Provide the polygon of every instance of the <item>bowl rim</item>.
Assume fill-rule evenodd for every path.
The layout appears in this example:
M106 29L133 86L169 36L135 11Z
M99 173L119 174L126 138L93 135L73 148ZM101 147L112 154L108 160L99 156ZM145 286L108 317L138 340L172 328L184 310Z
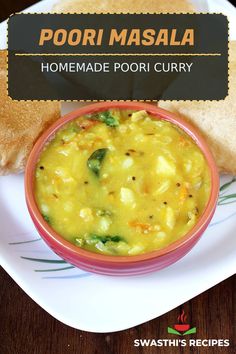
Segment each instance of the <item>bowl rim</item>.
M61 254L63 258L63 250L72 257L79 257L80 259L106 263L110 263L122 265L141 262L164 256L181 248L187 243L203 232L209 223L214 212L218 198L219 188L219 176L217 167L213 156L207 143L197 128L179 116L171 112L150 104L139 102L127 102L114 101L110 102L101 102L88 105L79 108L65 115L52 124L39 138L35 144L28 158L25 173L25 193L26 203L31 217L37 224L43 232L42 238L49 242L53 242L55 246L60 247ZM35 167L41 152L45 145L62 126L80 116L106 110L111 108L137 110L145 110L154 117L168 121L181 129L194 140L204 155L210 171L211 179L211 190L208 202L201 216L192 229L179 239L165 247L161 249L137 255L125 256L117 256L100 254L83 249L74 245L65 239L48 225L41 215L34 196L34 179Z

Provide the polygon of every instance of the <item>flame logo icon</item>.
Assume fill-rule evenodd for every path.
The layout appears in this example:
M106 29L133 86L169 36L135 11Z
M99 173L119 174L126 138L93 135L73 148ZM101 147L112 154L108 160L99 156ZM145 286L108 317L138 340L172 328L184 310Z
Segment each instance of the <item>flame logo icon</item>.
M194 327L190 329L190 325L186 323L187 319L187 315L186 315L184 310L182 310L182 313L178 316L177 321L178 319L178 324L176 324L175 323L174 328L168 327L168 333L172 334L181 335L187 335L196 333L196 327Z
M181 315L178 316L178 322L183 324L186 323L187 317L184 310L183 309Z

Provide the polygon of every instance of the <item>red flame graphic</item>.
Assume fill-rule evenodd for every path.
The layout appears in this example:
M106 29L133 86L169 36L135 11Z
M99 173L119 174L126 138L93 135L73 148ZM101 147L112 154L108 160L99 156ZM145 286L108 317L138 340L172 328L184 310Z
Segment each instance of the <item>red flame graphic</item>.
M181 315L178 316L178 323L182 323L182 324L186 323L187 317L185 314L185 313L183 309Z

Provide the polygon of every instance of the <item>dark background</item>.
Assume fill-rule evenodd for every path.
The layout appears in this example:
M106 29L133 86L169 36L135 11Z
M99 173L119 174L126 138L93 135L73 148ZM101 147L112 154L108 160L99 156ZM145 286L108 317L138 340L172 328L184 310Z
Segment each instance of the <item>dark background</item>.
M156 319L128 330L115 333L103 334L94 334L73 329L57 321L42 309L21 290L2 268L0 269L0 354L64 354L68 353L77 354L148 354L156 353L175 354L181 353L218 354L224 353L229 354L236 353L235 305L236 301L235 291L236 287L235 276L230 278L179 307ZM192 325L197 327L197 334L192 338L209 338L224 339L229 338L231 342L231 348L218 347L214 348L177 348L171 347L163 348L149 347L145 348L133 347L133 340L137 338L172 338L176 338L166 333L166 328L174 324L183 307ZM0 0L0 21L4 20L13 12L19 11L35 3L35 0Z
M50 28L54 30L61 28L61 23L67 31L71 31L78 26L78 16L61 14L54 15L48 14L33 14L29 15L21 13L11 17L8 23L8 82L9 94L12 99L20 100L117 100L222 100L228 95L228 38L228 23L226 17L221 14L198 14L194 15L172 14L161 15L149 14L125 14L121 15L113 14L80 14L79 19L79 27L82 32L87 28L104 29L102 44L98 46L81 45L71 46L66 43L59 47L54 45L53 41L49 41L42 47L38 42L42 28ZM173 29L173 22L181 39L187 28L193 28L196 41L193 47L187 45L182 47L161 44L157 47L149 46L122 45L116 43L112 46L108 45L111 31L114 26L120 31L124 26L129 31L134 28L140 28L142 32L148 26L158 31L160 26L169 30ZM105 62L109 63L110 69L109 75L102 71L94 72L80 70L76 72L63 71L60 73L42 72L41 65L57 65L71 63L77 64L94 65L98 63L102 66ZM183 63L192 63L191 71L178 73L174 71L156 73L154 67L159 60L165 67L175 62L178 66ZM77 56L72 58L68 56L60 56L46 57L42 55L36 57L28 56L18 57L15 53L53 53L57 54L66 53L80 54L85 53L108 53L106 57L89 56ZM115 72L113 68L115 63L126 64L149 64L151 69L147 72L133 72L129 70ZM108 55L112 53L127 53L176 53L176 56L158 57L153 56L117 57ZM200 56L188 57L177 56L179 52L187 54L204 53L219 53L222 55L204 57Z

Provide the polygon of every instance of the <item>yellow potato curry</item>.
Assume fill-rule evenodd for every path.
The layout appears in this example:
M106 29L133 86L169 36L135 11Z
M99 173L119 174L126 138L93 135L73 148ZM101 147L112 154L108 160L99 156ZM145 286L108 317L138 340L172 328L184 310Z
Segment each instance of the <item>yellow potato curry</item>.
M90 251L108 255L131 256L162 249L185 235L197 222L208 202L211 187L209 169L203 154L193 140L182 130L169 122L152 117L145 111L133 111L113 109L80 117L64 125L46 145L40 156L36 167L35 182L35 192L37 204L44 219L51 227L65 239L77 246Z

